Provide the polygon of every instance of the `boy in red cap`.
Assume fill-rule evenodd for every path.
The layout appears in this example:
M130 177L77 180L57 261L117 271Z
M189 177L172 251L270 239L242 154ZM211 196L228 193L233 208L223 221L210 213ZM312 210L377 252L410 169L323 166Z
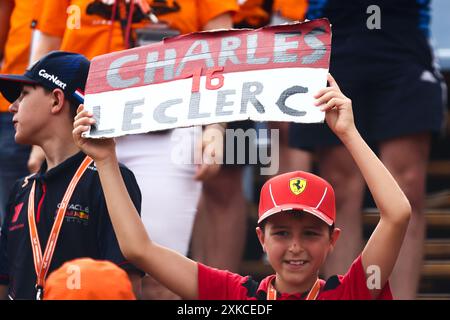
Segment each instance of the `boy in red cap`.
M330 86L320 91L316 96L316 105L326 112L326 122L348 149L361 171L380 211L380 221L361 254L355 261L344 276L334 276L325 281L318 279L319 270L328 254L332 252L341 230L334 227L335 215L335 205L334 192L330 184L315 175L298 171L277 176L266 182L261 191L258 226L256 230L260 242L275 273L258 284L249 277L245 277L226 271L214 269L198 263L154 243L149 238L129 198L118 169L113 140L94 140L82 138L81 134L96 122L90 113L79 108L74 125L73 137L81 149L95 159L112 221L121 249L126 258L185 299L236 299L243 300L266 299L392 299L388 280L398 256L411 213L411 207L403 192L385 167L360 136L354 123L350 99L344 96L334 79L329 74L328 81Z

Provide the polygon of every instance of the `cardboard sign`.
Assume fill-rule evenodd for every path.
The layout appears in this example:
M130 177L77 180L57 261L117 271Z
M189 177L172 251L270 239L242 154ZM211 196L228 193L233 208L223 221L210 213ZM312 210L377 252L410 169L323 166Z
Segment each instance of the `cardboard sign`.
M98 124L86 135L92 137L110 137L198 125L249 119L257 121L285 121L309 123L324 121L324 113L314 106L314 94L325 86L329 66L331 39L330 24L326 18L306 22L267 27L256 30L223 30L194 33L167 39L158 43L95 57L91 65L85 92L85 107L93 112Z

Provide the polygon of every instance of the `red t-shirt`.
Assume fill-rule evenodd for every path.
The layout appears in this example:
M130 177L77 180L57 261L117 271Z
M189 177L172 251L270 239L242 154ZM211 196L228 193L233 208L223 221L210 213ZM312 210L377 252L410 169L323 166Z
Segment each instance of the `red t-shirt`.
M249 276L244 277L230 272L208 267L202 264L198 263L199 300L267 300L267 289L270 282L274 276L269 276L262 280L259 284ZM366 276L362 264L360 255L353 263L347 273L343 276L332 276L327 281L321 280L321 288L317 300L368 300L372 299L371 295L366 284ZM278 294L277 300L298 300L305 299L307 292L296 294ZM378 300L391 300L393 299L388 282L379 295Z

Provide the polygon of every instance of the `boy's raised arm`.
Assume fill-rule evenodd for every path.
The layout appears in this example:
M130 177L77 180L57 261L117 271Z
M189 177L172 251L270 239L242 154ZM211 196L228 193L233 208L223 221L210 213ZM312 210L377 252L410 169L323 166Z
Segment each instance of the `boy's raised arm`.
M172 250L161 246L151 241L128 193L120 172L116 156L114 139L86 139L81 137L82 132L86 131L95 121L89 113L80 106L74 123L73 138L83 152L93 158L96 164L106 201L109 214L123 255L133 264L153 277L159 282L184 299L198 299L198 278L197 263Z
M352 156L359 168L369 188L380 213L380 220L365 247L362 253L362 264L367 274L367 270L379 270L380 286L374 289L369 289L373 297L377 297L389 278L397 259L406 231L411 213L411 207L408 200L392 176L379 159L361 137L354 124L351 101L343 95L334 79L330 75L328 79L330 86L317 94L318 104L325 104L322 108L326 113L326 120L328 125L341 140ZM371 275L373 271L368 274Z

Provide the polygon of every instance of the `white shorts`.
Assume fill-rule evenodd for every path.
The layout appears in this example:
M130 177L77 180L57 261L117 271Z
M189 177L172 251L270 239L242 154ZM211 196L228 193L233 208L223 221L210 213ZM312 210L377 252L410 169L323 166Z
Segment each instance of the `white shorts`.
M194 149L194 133L198 132L198 128L181 128L163 133L132 135L116 138L118 160L127 166L135 175L142 194L142 205L141 214L142 220L151 239L157 243L177 251L183 255L187 255L193 225L201 190L201 183L194 180L195 166L190 160L191 156L187 154Z

